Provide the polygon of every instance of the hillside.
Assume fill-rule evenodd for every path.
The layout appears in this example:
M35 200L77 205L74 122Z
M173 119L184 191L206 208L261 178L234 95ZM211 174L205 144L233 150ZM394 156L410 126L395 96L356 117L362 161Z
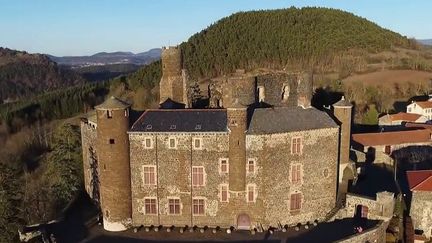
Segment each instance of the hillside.
M131 73L137 71L142 65L128 64L107 64L105 65L89 66L79 67L73 68L73 72L74 71L78 73L84 78L89 81L100 81L107 80ZM64 66L67 67L69 66Z
M145 52L135 54L131 52L114 52L110 53L106 52L102 52L89 56L62 56L64 57L49 56L50 59L56 62L60 65L63 65L75 67L100 66L102 65L121 64L126 64L143 65L148 64L160 58L161 48L155 48Z
M51 61L47 56L39 54L32 54L0 47L0 103L3 101L9 101L19 99L25 96L34 95L48 91L70 86L84 83L84 79L73 71L61 69L56 63Z
M206 29L194 35L186 42L181 45L185 58L185 64L191 74L196 77L205 77L214 76L233 71L237 68L252 69L258 67L266 67L278 69L299 69L308 68L313 65L322 69L331 69L340 64L340 59L346 52L351 57L388 50L396 46L408 48L415 44L406 38L394 32L385 29L365 19L344 11L324 8L292 8L276 10L266 10L237 13L220 20Z

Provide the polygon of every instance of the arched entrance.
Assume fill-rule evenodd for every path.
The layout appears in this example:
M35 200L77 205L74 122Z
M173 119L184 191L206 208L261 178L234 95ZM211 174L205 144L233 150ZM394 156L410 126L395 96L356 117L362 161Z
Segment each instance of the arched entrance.
M242 230L250 230L251 224L250 217L246 214L239 214L237 220L237 229Z

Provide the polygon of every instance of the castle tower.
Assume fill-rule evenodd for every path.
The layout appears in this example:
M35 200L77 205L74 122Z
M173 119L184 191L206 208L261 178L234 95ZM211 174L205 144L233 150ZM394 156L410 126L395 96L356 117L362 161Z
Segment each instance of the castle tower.
M129 151L129 141L127 132L129 127L129 109L130 105L112 96L99 106L96 106L97 124L97 148L99 156L100 194L100 198L104 229L110 231L121 231L126 230L131 221L132 210Z
M348 188L348 181L354 179L352 168L349 166L351 165L349 155L350 151L351 131L352 109L353 105L349 102L342 96L341 100L333 104L333 113L335 117L338 121L340 126L339 153L339 193L346 193Z
M304 108L308 108L311 106L311 102L313 94L313 78L311 74L303 73L299 75L298 76L298 84L297 88L298 96L298 106L300 106Z
M236 103L237 105L233 107L227 109L228 127L230 131L229 138L229 162L230 166L229 173L229 190L237 192L245 191L246 185L246 141L247 119L247 108Z
M183 104L187 105L187 75L186 70L182 69L182 59L181 50L177 47L163 47L161 55L162 65L162 77L160 83L160 104L165 102L168 98L174 102Z

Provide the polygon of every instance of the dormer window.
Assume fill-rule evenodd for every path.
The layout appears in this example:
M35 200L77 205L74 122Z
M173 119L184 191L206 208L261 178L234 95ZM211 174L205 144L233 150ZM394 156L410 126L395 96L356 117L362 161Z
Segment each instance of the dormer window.
M146 130L151 130L152 129L152 125L150 124L149 123L146 127Z
M106 112L108 113L106 114L108 119L111 119L112 117L112 110L107 110Z
M170 128L170 130L175 130L176 129L176 125L171 125Z
M201 130L201 124L198 124L195 126L195 130Z
M176 138L172 137L171 136L168 140L168 148L171 149L176 149L177 147L177 143Z

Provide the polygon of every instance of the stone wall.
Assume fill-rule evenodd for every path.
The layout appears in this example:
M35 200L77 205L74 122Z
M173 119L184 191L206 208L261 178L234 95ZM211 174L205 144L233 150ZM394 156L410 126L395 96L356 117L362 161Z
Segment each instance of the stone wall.
M384 243L386 242L386 230L388 226L388 222L381 221L378 225L371 229L369 229L361 233L354 235L351 236L345 239L336 242L341 243L363 243L367 242Z
M414 228L423 230L425 235L428 237L431 237L432 231L432 192L420 191L413 191L411 205L410 214L412 218L414 224Z
M297 75L293 74L283 73L271 73L257 76L257 87L263 87L265 92L265 97L264 102L273 105L277 106L296 107L298 98L298 84ZM283 93L288 92L288 95Z
M277 223L292 225L302 222L303 223L317 219L321 219L335 206L336 194L337 163L338 149L338 128L323 129L280 134L262 135L247 135L247 158L255 158L258 168L258 174L247 177L247 183L255 182L258 186L258 199L262 200L265 210L265 215L262 224L273 225ZM290 194L299 192L302 196L302 206L301 210L290 212ZM303 142L302 151L302 155L295 155L291 154L291 139L294 137L301 137ZM293 165L301 165L301 183L291 183L291 169Z
M186 71L182 69L182 59L181 50L177 47L171 47L167 48L163 47L161 55L162 65L162 77L160 83L160 103L165 102L168 98L176 102L188 105L187 98L187 94L188 76Z
M300 132L268 135L246 135L246 162L250 159L255 161L255 173L246 173L246 185L255 185L255 202L246 201L247 194L246 190L238 191L229 190L229 202L221 202L219 189L221 184L229 185L229 175L225 173L220 173L219 166L220 159L229 157L229 133L130 133L131 169L133 208L132 216L134 225L180 225L219 226L224 227L237 226L237 219L240 214L247 214L250 218L252 227L262 224L264 227L280 223L292 225L317 219L321 219L335 206L337 166L337 158L338 128L332 128ZM205 187L191 187L191 166L205 166ZM143 165L155 165L157 169L157 185L144 187L142 170ZM191 200L195 197L204 198L206 203L206 212L204 216L192 216ZM158 215L145 215L143 210L145 197L158 198ZM290 178L290 169L292 164L301 164L303 168L302 177L302 182L297 185L291 185ZM168 197L181 198L181 215L167 215ZM302 209L290 213L290 194L297 191L302 193ZM291 139L300 135L303 139L303 155L291 155ZM192 147L193 138L201 138L203 147L199 151ZM146 138L152 138L154 148L144 149L143 144ZM169 138L177 139L177 145L175 149L168 149Z
M338 215L339 218L352 217L355 215L357 206L360 205L368 207L368 219L375 219L387 221L391 219L393 215L394 208L395 202L394 197L394 193L388 192L378 192L376 198L376 199L364 196L348 193L346 197L346 202L345 207Z
M91 123L87 121L81 121L81 138L82 144L83 164L84 182L85 190L91 198L93 195L93 186L91 182L92 178L92 171L90 167L91 161L91 156L90 149L94 150L97 157L96 146L96 142L97 134L96 129L97 129L96 125Z

